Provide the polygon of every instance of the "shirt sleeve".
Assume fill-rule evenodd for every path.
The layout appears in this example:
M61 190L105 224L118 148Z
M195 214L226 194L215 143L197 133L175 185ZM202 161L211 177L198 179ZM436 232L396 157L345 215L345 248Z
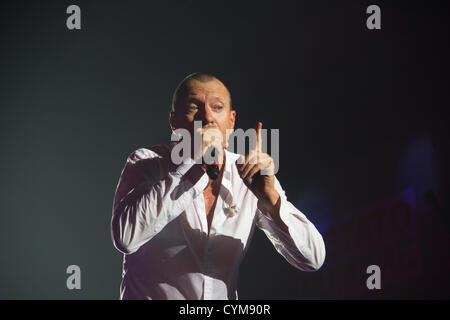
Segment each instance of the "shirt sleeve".
M185 160L180 165L170 168L168 160L147 149L139 149L129 156L121 174L115 194L111 224L111 232L114 245L120 251L128 255L136 251L159 232L170 222L182 213L187 205L191 204L194 198L201 194L208 184L208 178L200 166Z
M325 245L322 236L315 227L306 217L306 216L287 200L285 193L277 179L275 177L275 187L280 196L280 218L285 223L288 228L288 233L284 232L271 217L269 213L263 212L262 208L258 207L256 215L256 225L264 232L275 248L291 265L303 271L314 271L319 269L322 265L325 259Z

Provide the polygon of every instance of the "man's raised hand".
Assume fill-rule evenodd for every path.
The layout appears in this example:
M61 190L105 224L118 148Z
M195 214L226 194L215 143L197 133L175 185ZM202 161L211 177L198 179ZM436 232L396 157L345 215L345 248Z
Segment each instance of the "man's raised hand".
M271 204L278 199L278 194L274 186L275 182L274 173L274 162L270 155L262 152L262 139L261 135L262 123L258 122L255 129L256 131L256 142L254 147L245 155L244 162L242 163L237 162L238 171L240 176L249 189L261 200L268 200Z

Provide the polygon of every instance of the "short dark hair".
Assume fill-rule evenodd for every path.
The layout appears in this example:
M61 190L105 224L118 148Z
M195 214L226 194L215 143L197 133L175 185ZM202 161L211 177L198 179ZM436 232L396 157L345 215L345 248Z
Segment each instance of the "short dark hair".
M218 78L210 74L200 72L197 72L190 74L183 79L176 88L173 94L172 101L171 111L174 112L176 111L176 107L179 99L185 92L187 88L187 85L190 80L195 80L199 81L203 83L211 81L215 79L220 81ZM229 94L230 104L230 108L232 109L231 95L229 90L226 88Z

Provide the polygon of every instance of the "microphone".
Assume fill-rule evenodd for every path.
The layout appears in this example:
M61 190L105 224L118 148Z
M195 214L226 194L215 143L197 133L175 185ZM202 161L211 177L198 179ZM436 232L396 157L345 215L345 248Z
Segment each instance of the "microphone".
M210 179L212 180L216 180L218 177L220 172L217 164L214 160L212 163L206 165L206 172ZM215 159L216 149L215 147L210 147L212 148L211 153L212 157L214 157ZM204 160L202 157L202 161L204 162Z

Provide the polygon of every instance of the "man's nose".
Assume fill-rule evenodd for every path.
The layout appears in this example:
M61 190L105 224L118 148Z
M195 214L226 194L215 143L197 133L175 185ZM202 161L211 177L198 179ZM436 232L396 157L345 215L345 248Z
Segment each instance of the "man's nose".
M215 119L212 111L209 105L205 105L203 109L202 107L202 111L199 115L199 119L198 120L202 121L202 126L204 126L208 124L212 124L215 123Z

